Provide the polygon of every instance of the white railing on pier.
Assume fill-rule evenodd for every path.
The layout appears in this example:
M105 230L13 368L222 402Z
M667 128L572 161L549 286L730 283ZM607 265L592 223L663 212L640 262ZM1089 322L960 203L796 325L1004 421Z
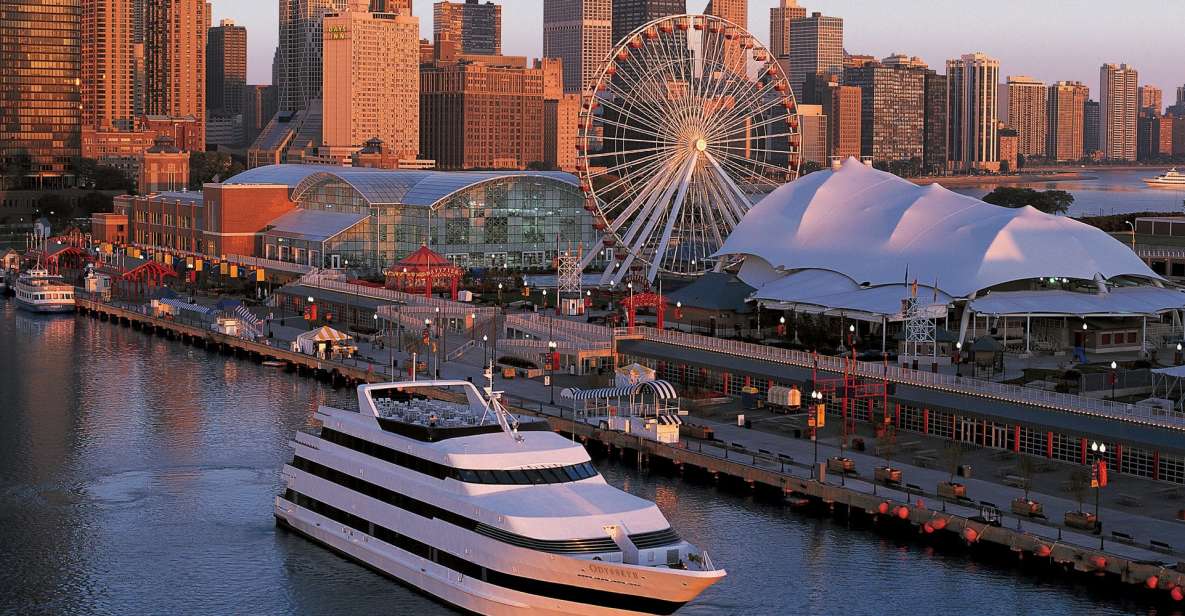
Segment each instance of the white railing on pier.
M1144 405L1124 403L1023 387L971 378L917 370L874 362L856 361L854 375L867 378L884 379L890 382L1015 403L1037 406L1078 414L1091 415L1181 430L1185 430L1185 413ZM849 359L827 356L737 341L646 327L617 328L616 335L639 335L645 340L806 368L813 368L834 373L841 373L848 369Z

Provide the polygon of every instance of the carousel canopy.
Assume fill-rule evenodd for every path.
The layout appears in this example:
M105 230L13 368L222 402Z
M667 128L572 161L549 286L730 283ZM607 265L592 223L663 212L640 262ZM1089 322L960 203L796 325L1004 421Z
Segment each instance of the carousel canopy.
M561 392L561 396L567 398L575 400L585 400L603 398L629 397L649 390L657 399L674 399L678 397L673 385L664 380L651 380L625 386L591 389L567 388Z
M323 327L300 334L299 338L310 339L315 342L341 342L351 340L350 336L342 332L327 326Z
M400 270L406 267L409 271L413 268L420 269L443 267L454 267L453 264L440 254L432 250L425 245L421 245L421 247L407 257L396 262L392 267L393 270Z

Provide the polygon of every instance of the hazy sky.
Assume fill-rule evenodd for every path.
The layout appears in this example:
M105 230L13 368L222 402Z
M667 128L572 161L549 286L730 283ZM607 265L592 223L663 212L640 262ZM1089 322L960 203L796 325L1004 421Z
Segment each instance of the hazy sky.
M1176 86L1185 85L1185 37L1180 33L1185 21L1185 0L978 0L800 0L801 6L845 19L845 46L849 52L885 56L896 51L919 56L942 72L945 59L979 50L1001 60L1001 75L1029 75L1050 83L1061 79L1080 80L1091 87L1091 97L1097 99L1100 65L1105 62L1126 62L1139 70L1140 82L1162 87L1166 106L1174 101ZM214 20L230 17L248 28L249 52L249 82L268 83L277 33L278 0L212 0ZM542 0L498 0L503 6L503 53L536 57L542 53ZM768 42L768 14L778 0L750 0L750 30ZM423 37L431 38L432 0L414 0L414 13L420 17ZM697 13L707 4L707 0L689 0L689 9Z

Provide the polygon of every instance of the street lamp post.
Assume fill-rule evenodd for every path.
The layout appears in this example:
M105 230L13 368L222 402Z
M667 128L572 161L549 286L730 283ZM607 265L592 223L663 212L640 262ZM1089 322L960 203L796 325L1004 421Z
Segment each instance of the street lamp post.
M483 346L483 368L489 363L488 336L483 334L482 338Z
M1095 527L1100 539L1100 550L1104 549L1104 537L1099 517L1100 509L1100 500L1103 476L1101 470L1101 463L1106 453L1106 448L1105 444L1092 441L1091 449L1094 454L1094 467L1092 471L1093 478L1092 482L1095 489Z
M1111 398L1113 402L1115 400L1117 379L1117 368L1118 366L1116 361L1112 361L1110 364L1111 374Z
M554 406L554 376L556 365L555 359L557 344L555 341L549 341L548 344L549 353L548 360L548 364L550 376L548 382L550 393L550 404Z
M955 359L957 374L956 376L961 377L961 351L963 346L961 341L956 342L956 357Z
M498 295L498 303L500 307L502 303L502 297L503 283L499 282L497 285Z
M817 469L818 463L818 439L817 435L818 429L818 406L822 403L823 395L821 391L813 390L810 394L812 402L809 412L814 415L814 420L809 422L812 428L811 437L814 449L814 465Z

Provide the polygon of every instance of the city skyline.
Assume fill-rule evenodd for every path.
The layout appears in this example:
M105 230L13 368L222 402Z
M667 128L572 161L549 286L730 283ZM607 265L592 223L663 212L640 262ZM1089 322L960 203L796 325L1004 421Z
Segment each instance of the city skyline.
M1124 11L1100 12L1089 0L1068 0L1056 6L1033 6L1018 0L1010 0L960 7L957 24L950 23L951 15L934 9L931 3L920 0L870 5L852 0L813 0L798 3L809 10L844 19L847 51L884 57L899 52L923 58L931 67L942 67L945 61L976 50L1001 60L1001 74L1025 74L1050 84L1062 80L1080 81L1091 87L1091 97L1098 99L1098 68L1105 63L1126 63L1140 70L1141 84L1148 83L1172 93L1185 82L1185 68L1180 68L1169 45L1177 39L1172 25L1185 22L1185 3L1170 6L1153 0L1138 0L1124 5ZM230 0L213 0L213 24L224 18L232 18L249 30L248 82L255 84L270 84L271 64L278 30L277 3L269 0L247 3ZM504 6L503 53L539 57L542 51L542 0L494 0ZM749 0L749 29L764 42L769 43L769 11L779 0ZM413 11L421 20L421 38L432 39L432 0L413 0ZM1093 12L1094 20L1075 20L1074 30L1061 28L1067 8ZM702 12L708 0L689 0L688 10ZM924 39L903 34L916 31L927 32ZM1159 16L1154 22L1140 17L1153 13ZM1025 15L1023 23L1008 16ZM1065 32L1051 41L1051 32Z

